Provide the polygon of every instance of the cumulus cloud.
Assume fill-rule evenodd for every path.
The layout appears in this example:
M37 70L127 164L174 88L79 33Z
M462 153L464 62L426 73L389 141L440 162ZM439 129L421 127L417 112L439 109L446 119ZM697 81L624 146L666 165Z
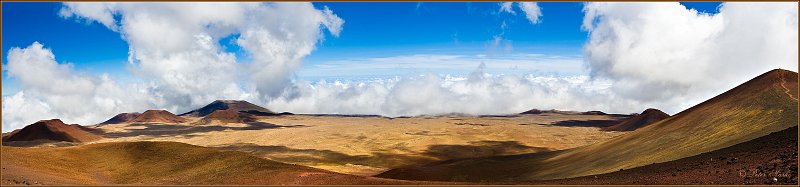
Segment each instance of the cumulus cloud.
M111 113L136 111L142 108L162 108L177 112L184 112L218 99L244 99L259 103L281 94L289 83L291 74L324 37L324 29L336 37L341 32L344 21L326 7L318 9L309 3L80 3L65 3L59 13L62 17L91 22L97 22L120 34L129 45L129 62L132 66L131 71L147 82L141 89L121 88L107 77L90 77L71 70L70 65L55 63L54 55L37 42L25 49L16 48L9 52L8 74L22 83L22 90L14 97L4 98L3 107L41 106L49 114L33 115L42 118L59 117L71 122L90 124L100 122L110 116L105 113L92 112L70 107L77 105L100 106L134 105L134 108L102 108ZM245 61L237 58L235 54L222 49L218 41L231 36L251 60ZM19 128L21 124L32 123L39 119L7 117L15 115L25 115L18 112L7 113L4 109L3 127ZM129 90L140 90L154 101L146 102L107 101L100 97L108 95L109 99L130 97ZM100 90L105 85L119 89L121 93ZM78 99L57 99L65 95ZM93 98L98 101L84 102ZM33 73L45 71L50 74Z
M536 2L517 2L518 7L524 12L527 19L533 24L538 24L541 20L538 18L542 16L541 9ZM513 10L513 6L514 2L503 2L499 4L500 8L499 12L502 13L509 13L515 15L517 13Z
M540 8L536 2L520 2L519 5L521 9L525 12L526 17L532 24L536 24L540 22L539 16L540 18L542 15L541 10Z
M21 83L22 91L9 96L3 97L2 111L3 121L3 130L12 130L42 119L61 118L69 122L96 122L102 118L115 115L118 111L138 111L155 107L158 101L158 97L140 92L141 88L137 85L130 85L126 87L121 87L113 81L105 74L98 77L86 75L74 71L71 64L60 64L56 62L54 54L37 41L25 48L10 48L7 57L8 61L6 70L9 75Z
M587 3L584 8L585 14L583 28L591 33L585 48L585 59L592 76L611 79L614 83L611 89L620 96L637 101L655 103L657 107L670 109L667 112L676 112L698 103L746 81L755 76L775 68L781 68L797 71L798 51L797 3L724 3L717 14L705 14L685 7L675 1L674 3Z
M241 89L248 86L256 90L257 98L264 99L280 94L289 82L290 73L297 68L304 57L310 54L315 48L316 43L323 38L322 29L327 29L333 36L338 36L344 21L326 7L320 10L315 8L309 3L194 3L190 4L172 3L66 3L61 12L62 16L96 21L113 30L118 30L129 45L131 63L136 65L136 72L144 77L153 78L163 84L163 92L169 92L168 99L180 107L192 107L204 104L211 100L247 94L248 90ZM233 53L222 50L218 42L222 38L236 35L235 41L253 60L248 62L240 62ZM238 80L245 78L250 85L237 85ZM114 19L117 14L118 20Z

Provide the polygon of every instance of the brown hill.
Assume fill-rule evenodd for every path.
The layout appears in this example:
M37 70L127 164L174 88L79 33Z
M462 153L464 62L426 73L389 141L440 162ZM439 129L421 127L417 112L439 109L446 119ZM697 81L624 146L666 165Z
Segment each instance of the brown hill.
M7 140L7 138L16 133L20 131L22 129L16 129L10 132L4 133L2 133L2 140L5 141Z
M407 181L348 175L302 166L277 162L253 156L247 153L235 151L226 151L174 142L117 142L113 143L102 143L60 148L28 148L2 147L2 182L8 184L21 184L68 185L102 185L123 184L146 185L271 185L330 184L435 184L437 183Z
M121 113L115 116L104 122L103 122L99 124L115 124L127 122L137 117L142 114L141 113L135 112L131 113Z
M640 114L632 117L618 124L604 128L602 130L611 131L632 131L637 129L651 124L658 121L665 119L669 117L669 115L657 109L649 108L644 111Z
M228 109L229 110L218 110L211 113L202 118L199 122L205 124L212 123L210 122L216 121L224 123L244 123L255 122L255 120L248 114Z
M267 109L254 104L250 103L246 101L234 100L217 100L199 109L194 110L180 115L182 116L201 117L211 114L215 111L222 110L231 110L237 112L243 112L250 113L256 115L275 115L275 113Z
M728 147L798 125L797 73L779 69L770 71L713 98L668 118L610 140L587 146L562 151L506 156L453 160L430 164L425 166L394 169L377 176L400 179L452 181L482 181L509 182L568 178L606 173L684 158Z
M798 169L798 126L769 134L769 135L729 147L698 155L667 162L648 165L605 174L547 181L536 181L531 184L571 184L593 185L597 184L606 185L610 184L643 185L657 184L666 185L706 185L710 184L721 185L768 184L797 185Z
M73 142L80 143L89 142L101 139L101 137L92 133L86 128L76 124L70 125L64 124L60 119L53 119L49 120L42 120L27 126L17 131L8 134L3 140L4 142L23 141L45 140Z
M135 118L131 120L128 121L131 122L147 122L168 123L183 123L188 121L188 120L182 117L177 116L165 110L148 110L143 113Z
M532 109L521 113L519 114L540 114L545 113L550 111L547 110Z

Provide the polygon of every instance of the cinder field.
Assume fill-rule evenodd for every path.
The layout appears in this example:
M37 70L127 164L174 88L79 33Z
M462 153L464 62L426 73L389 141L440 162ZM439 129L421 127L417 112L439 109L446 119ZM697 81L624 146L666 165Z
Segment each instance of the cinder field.
M103 125L93 127L105 131L107 137L95 143L112 142L159 141L178 142L201 146L249 152L257 156L277 161L313 167L343 173L368 176L377 174L391 168L415 166L441 160L519 154L568 149L603 141L625 133L614 131L602 131L596 127L568 126L581 122L614 122L625 118L611 115L553 114L498 116L472 116L460 115L396 118L369 116L303 115L259 116L256 123L227 123L215 122L205 125L193 124L200 118L190 118L190 122L179 124L139 123L127 123Z

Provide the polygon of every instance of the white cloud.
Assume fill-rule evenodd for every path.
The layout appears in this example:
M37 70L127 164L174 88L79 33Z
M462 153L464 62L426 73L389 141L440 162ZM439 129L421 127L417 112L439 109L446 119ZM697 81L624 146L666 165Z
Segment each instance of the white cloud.
M95 77L75 72L70 64L60 64L56 62L54 54L37 41L25 48L11 48L7 55L8 62L6 70L10 76L20 81L23 90L13 95L3 97L2 108L3 131L8 131L19 128L42 119L60 118L70 123L98 122L121 111L139 111L150 108L154 108L159 98L152 95L147 95L139 85L130 85L124 88L119 86L106 75Z
M427 114L461 113L468 114L514 114L534 108L570 110L594 109L615 112L627 113L640 110L640 105L617 98L608 91L609 82L604 80L592 80L587 76L548 76L494 75L483 72L486 65L482 65L468 76L457 76L428 74L390 79L380 79L369 81L346 82L336 81L332 83L324 81L314 84L302 80L295 85L295 95L291 97L282 97L272 101L266 106L279 111L290 111L300 113L368 114L378 114L388 116L409 116Z
M85 21L96 21L115 31L118 29L116 21L113 16L115 11L116 3L106 3L89 2L85 3L75 3L70 6L62 8L59 12L60 16L67 18L74 16L89 18ZM77 11L80 15L76 15Z
M537 3L535 2L520 2L519 5L520 7L526 15L526 17L532 24L536 24L540 22L539 16L540 18L542 15L541 10Z
M583 27L590 32L590 38L585 47L585 59L593 76L612 79L615 83L611 88L617 95L637 101L654 103L660 108L667 108L669 112L676 112L698 103L774 68L781 68L797 71L798 47L797 3L723 3L719 13L713 15L701 13L675 3L589 3L584 6L585 15Z
M327 7L322 11L316 10L309 4L280 4L289 7L281 8L266 9L258 12L256 18L250 21L257 23L246 26L241 36L236 43L249 52L253 57L254 61L250 66L250 78L256 85L259 92L270 97L278 96L289 83L289 76L300 64L303 58L308 55L314 50L316 42L321 39L320 24L325 26L334 35L338 35L344 21L333 14ZM294 19L284 19L290 16ZM266 27L262 25L268 25L273 27Z
M202 105L219 98L242 99L243 95L261 100L267 99L281 93L288 84L290 75L323 37L322 28L327 29L333 36L338 36L344 21L326 7L320 10L308 3L107 3L66 3L60 14L66 17L76 17L99 22L114 30L120 32L129 45L131 63L135 65L134 72L143 77L153 79L160 84L159 89L165 96L170 106L176 106L181 111ZM222 38L236 35L235 41L253 60L249 62L240 62L233 53L222 50L218 42ZM251 95L253 89L258 92ZM236 84L244 81L244 85Z
M26 113L4 110L3 130L11 130L44 118L61 118L70 123L92 124L100 122L117 113L157 108L168 109L177 113L190 110L218 99L243 99L261 103L282 92L289 83L289 76L324 37L323 28L336 37L341 32L344 21L327 8L316 9L309 3L80 3L65 3L59 14L65 18L74 18L91 22L95 21L119 33L129 45L129 60L132 72L142 78L148 84L135 84L119 86L107 76L94 77L73 71L70 65L56 63L54 54L37 42L25 49L15 48L9 51L7 72L21 83L22 91L12 96L4 97L3 108L22 108L41 112L35 113ZM236 42L253 60L244 62L237 58L235 54L222 50L219 41L233 35Z
M516 14L516 13L513 9L512 4L513 6L513 2L503 2L501 3L500 4L500 12L503 12L512 14Z
M533 24L538 24L541 20L538 18L542 16L541 9L536 2L517 2L518 7L524 12L527 19ZM509 13L515 15L516 15L516 13L513 9L513 2L501 2L503 3L499 3L500 7L499 12L502 13Z

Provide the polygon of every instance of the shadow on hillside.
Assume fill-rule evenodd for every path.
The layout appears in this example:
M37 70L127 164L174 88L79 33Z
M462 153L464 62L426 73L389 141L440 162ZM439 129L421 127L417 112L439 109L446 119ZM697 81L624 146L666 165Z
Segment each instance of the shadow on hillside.
M64 147L80 145L82 144L78 143L62 141L57 141L42 139L38 139L40 140L24 141L3 141L2 144L3 146L22 147Z
M188 134L197 133L230 130L238 131L239 130L256 130L282 128L288 128L307 127L303 125L289 125L287 126L261 122L253 122L247 123L245 127L210 126L193 126L185 125L163 124L132 124L129 126L144 126L144 129L132 129L125 132L118 132L104 133L103 137L110 138L129 137L142 135L151 136L173 136L177 135L192 136Z
M534 147L523 145L516 141L479 141L475 142L471 142L470 145L431 145L424 151L416 153L401 154L389 153L394 149L406 149L401 146L383 151L374 151L368 154L362 155L351 155L335 151L328 150L308 149L295 149L284 146L264 146L248 143L241 143L218 146L217 148L246 152L262 157L266 157L277 161L295 163L318 164L328 164L341 165L350 164L363 165L372 167L391 168L418 166L438 161L454 159L485 157L492 156L520 154L551 151L549 149L538 147Z
M550 149L539 147L535 147L524 145L517 141L480 141L476 142L473 142L469 145L430 145L423 154L429 156L437 158L441 160L461 158L470 158L492 156L505 155L520 154L538 152L551 151Z
M314 149L295 149L284 146L263 146L250 143L238 143L219 146L218 148L245 152L253 154L260 157L266 157L270 159L283 162L315 164L332 164L341 165L350 164L363 165L375 167L383 167L404 166L413 163L426 163L434 160L423 156L415 156L391 154L380 152L374 152L369 155L351 155L335 151Z

